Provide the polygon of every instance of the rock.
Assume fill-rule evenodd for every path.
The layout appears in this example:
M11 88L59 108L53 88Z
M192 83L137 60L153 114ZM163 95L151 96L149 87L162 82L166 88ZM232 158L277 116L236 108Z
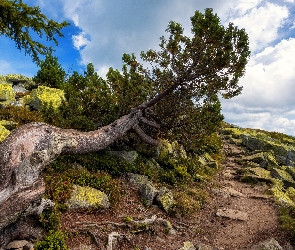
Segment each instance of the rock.
M8 105L15 100L15 94L12 88L12 86L11 84L3 83L1 84L0 85L0 102L1 106L6 106Z
M70 198L67 202L67 206L68 205L70 209L74 209L103 208L108 208L110 205L109 200L106 194L96 189L87 186L83 187L76 185L74 185L74 190L73 190Z
M238 210L228 209L218 209L216 215L220 217L225 217L231 219L245 221L247 221L249 218L247 213Z
M17 93L25 93L29 91L24 88L22 83L16 83L18 84L14 84L13 87L12 86L14 92Z
M278 179L282 181L286 187L295 187L295 182L292 177L286 170L282 169L275 168L271 170L271 173L272 177Z
M251 250L283 250L283 249L279 244L279 243L273 238L270 239L260 243L259 244L252 247Z
M244 147L245 146L252 150L272 151L275 157L275 159L279 164L284 165L288 165L292 166L294 165L295 157L295 149L292 145L283 144L265 135L261 134L255 136L247 134L243 134L242 137Z
M186 159L187 157L186 152L183 147L176 142L172 142L171 144L168 140L161 140L159 145L157 148L157 158L161 160L165 160L165 159L169 158L180 159L178 158Z
M34 246L30 241L29 243L24 246L23 245L23 250L34 250Z
M40 216L42 214L43 210L48 209L54 206L55 204L54 202L49 199L47 199L41 198L41 201L34 202L24 211L24 215L28 214L31 215L35 215Z
M239 192L234 189L229 187L225 187L224 189L223 187L224 192L225 192L231 196L234 197L245 197L245 195Z
M28 241L24 240L15 240L11 242L4 248L7 249L19 249L23 247L29 243Z
M40 110L46 105L52 104L52 107L56 109L62 104L62 100L64 100L64 94L63 90L52 88L51 88L44 86L40 86L36 89L32 90L30 95L25 96L22 100L24 105L28 105L33 108L37 110Z
M199 250L213 250L214 248L208 245L202 244L202 243L198 245L196 249Z
M138 157L138 153L135 151L108 151L109 154L118 158L119 159L124 160L130 163L135 162Z
M4 140L10 133L10 131L0 124L0 142Z
M12 130L16 128L18 124L18 123L13 121L2 120L0 121L0 125L1 125L7 129L8 130Z
M150 206L151 206L154 200L154 199L158 193L158 191L154 185L150 182L149 181L144 183L143 183L140 188L140 192L141 198L144 204L149 207Z
M250 179L263 182L271 183L272 181L272 179L270 171L263 169L265 168L259 167L255 167L251 168L247 168L245 169L249 172L243 176L242 179L245 180Z
M143 175L136 174L130 173L127 174L127 175L129 178L129 182L138 186L140 186L147 182L148 182L148 177Z
M190 241L187 241L183 243L183 247L182 247L178 250L196 250L196 248L194 246Z
M175 202L173 196L172 192L168 189L164 187L163 187L159 189L158 193L155 198L155 203L165 210L167 212L171 209Z

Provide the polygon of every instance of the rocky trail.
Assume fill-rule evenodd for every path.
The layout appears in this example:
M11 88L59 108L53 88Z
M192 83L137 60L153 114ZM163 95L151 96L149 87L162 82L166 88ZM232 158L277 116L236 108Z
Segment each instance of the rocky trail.
M74 250L91 249L140 249L148 250L165 249L169 250L218 249L235 250L240 249L284 249L288 250L295 249L289 243L288 236L280 230L279 219L277 213L277 208L272 198L268 193L269 186L263 182L254 185L239 181L240 170L244 167L237 162L245 154L246 148L225 142L224 149L225 157L221 171L217 173L213 181L208 184L207 188L210 196L202 209L198 212L185 218L168 216L156 206L146 208L140 201L137 188L126 182L125 194L121 202L115 209L96 213L88 213L68 212L63 215L62 225L72 236L68 238L67 245Z

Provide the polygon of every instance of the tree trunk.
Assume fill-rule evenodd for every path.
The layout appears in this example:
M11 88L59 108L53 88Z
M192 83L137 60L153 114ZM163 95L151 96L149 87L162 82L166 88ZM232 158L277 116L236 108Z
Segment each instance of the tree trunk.
M157 142L143 133L139 126L139 122L149 123L148 125L153 126L152 122L148 121L144 118L142 109L134 109L131 113L122 117L109 125L90 132L80 132L75 130L58 128L44 123L32 123L21 126L10 134L0 145L0 232L23 216L35 213L41 213L45 203L43 201L39 208L32 204L39 204L45 191L45 185L41 177L41 173L45 166L52 162L60 154L79 154L97 151L103 149L127 133L129 130L134 129L142 139L152 144L157 144Z

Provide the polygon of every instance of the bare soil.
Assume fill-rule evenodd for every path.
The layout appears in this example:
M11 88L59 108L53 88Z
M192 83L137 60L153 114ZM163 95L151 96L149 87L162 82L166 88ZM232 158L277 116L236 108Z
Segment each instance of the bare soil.
M244 149L234 145L225 143L224 150L226 156L223 162L221 171L217 173L212 182L208 183L207 190L209 194L209 198L201 210L186 217L168 215L155 205L147 209L140 201L138 189L122 179L125 193L119 204L114 209L91 212L67 212L63 214L62 221L63 228L67 230L70 236L66 241L70 249L107 249L108 237L114 232L118 233L116 245L108 249L150 249L155 250L160 249L175 250L181 248L186 240L193 243L195 247L202 243L217 249L235 250L250 249L254 245L262 241L275 238L284 249L291 249L288 236L280 229L277 207L271 197L267 195L269 186L264 183L253 185L239 181L237 171L243 167L235 161L245 154ZM124 219L132 217L136 221L153 218L154 222L149 225L125 223ZM232 217L217 216L217 211L232 211ZM173 229L168 232L165 220L171 221ZM239 214L243 215L240 219Z

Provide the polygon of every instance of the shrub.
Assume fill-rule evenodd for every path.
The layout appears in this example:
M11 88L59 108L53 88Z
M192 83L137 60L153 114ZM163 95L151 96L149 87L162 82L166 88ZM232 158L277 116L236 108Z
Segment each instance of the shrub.
M35 244L34 249L39 250L67 250L70 249L66 246L65 241L65 237L62 231L55 231L51 230L44 240L40 241Z

